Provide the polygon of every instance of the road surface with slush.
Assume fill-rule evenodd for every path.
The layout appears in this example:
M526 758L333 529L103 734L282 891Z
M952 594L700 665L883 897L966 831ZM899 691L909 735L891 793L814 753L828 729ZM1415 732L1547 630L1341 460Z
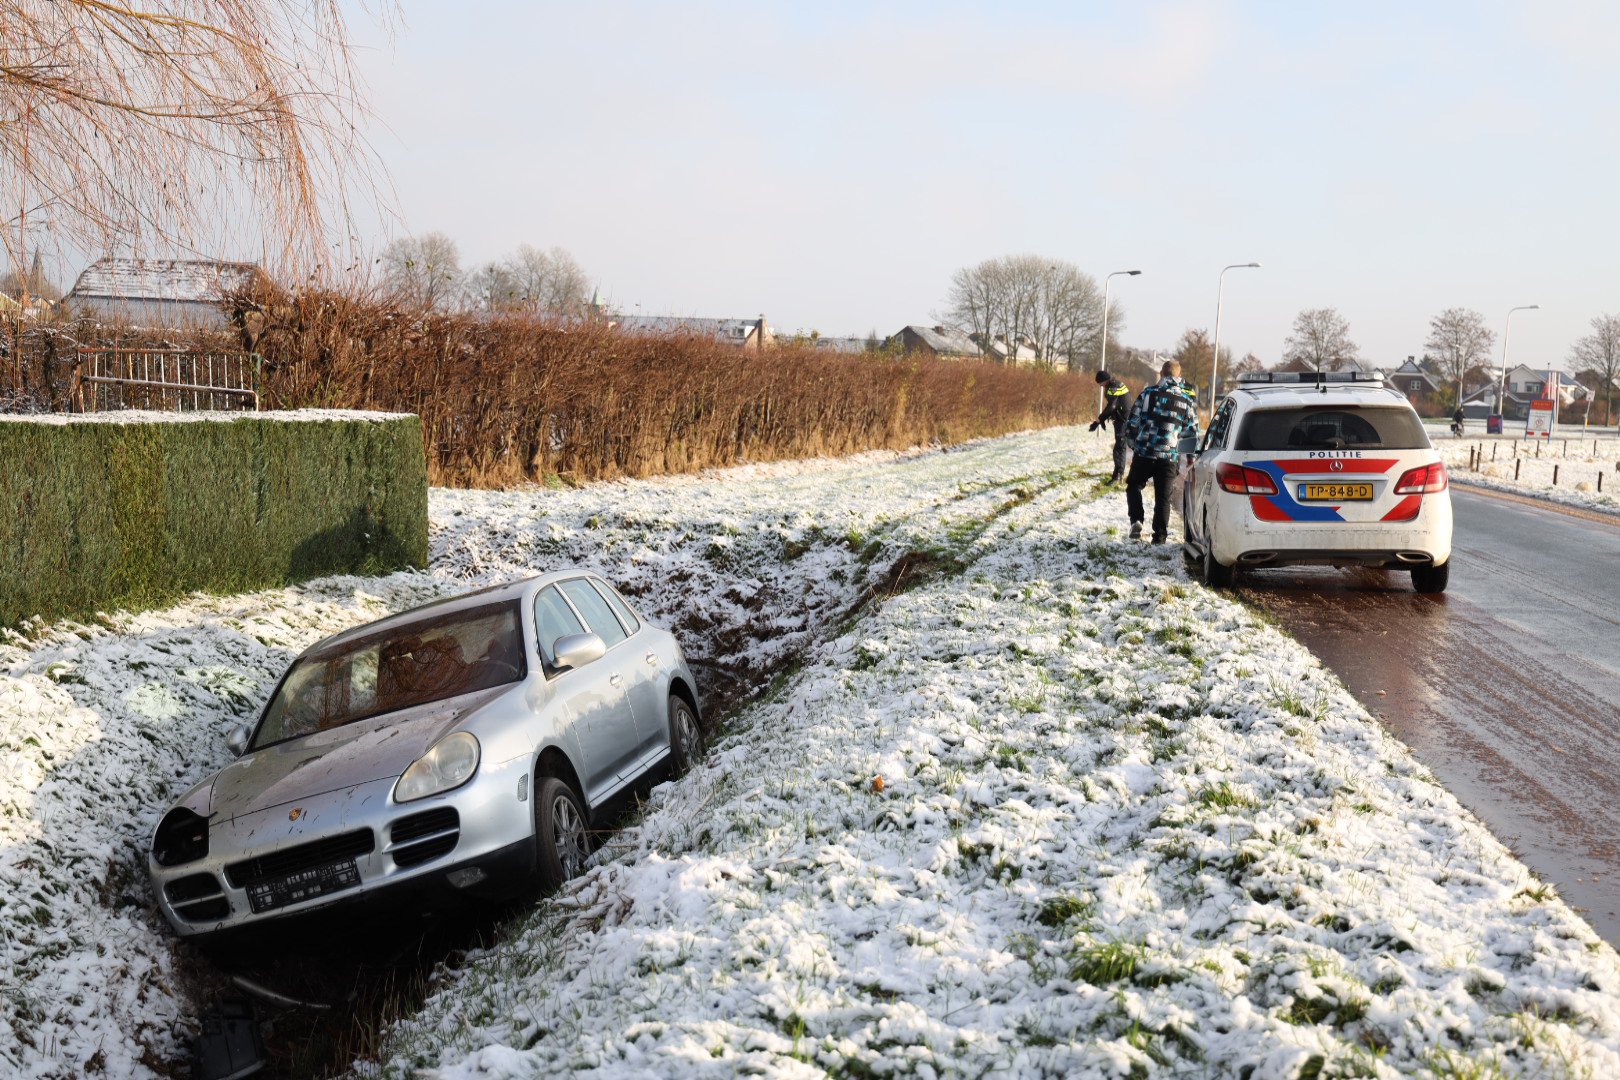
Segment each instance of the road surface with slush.
M1316 653L1424 764L1611 944L1620 947L1620 518L1568 513L1541 503L1452 486L1455 532L1449 590L1439 597L1414 594L1407 573L1365 569L1291 568L1240 574L1237 589Z

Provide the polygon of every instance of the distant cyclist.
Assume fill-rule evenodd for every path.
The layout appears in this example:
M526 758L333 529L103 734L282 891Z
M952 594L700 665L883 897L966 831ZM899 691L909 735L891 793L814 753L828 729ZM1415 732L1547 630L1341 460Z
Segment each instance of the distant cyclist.
M1459 437L1463 434L1464 428L1464 411L1460 405L1451 416L1451 430L1454 435Z
M1089 430L1094 431L1111 422L1113 429L1113 472L1110 483L1117 485L1123 481L1128 461L1129 447L1124 428L1130 409L1130 399L1128 387L1121 381L1103 370L1098 370L1095 376L1097 383L1101 385L1105 404L1097 419L1090 424Z

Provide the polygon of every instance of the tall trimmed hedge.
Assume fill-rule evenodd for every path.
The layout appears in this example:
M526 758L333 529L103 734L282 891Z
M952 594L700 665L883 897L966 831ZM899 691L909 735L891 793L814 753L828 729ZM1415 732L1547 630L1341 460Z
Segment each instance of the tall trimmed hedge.
M34 615L48 620L122 607L153 607L195 590L229 593L285 584L333 573L378 573L427 564L427 487L420 421L414 416L299 412L138 420L115 416L0 419L0 625L14 625Z

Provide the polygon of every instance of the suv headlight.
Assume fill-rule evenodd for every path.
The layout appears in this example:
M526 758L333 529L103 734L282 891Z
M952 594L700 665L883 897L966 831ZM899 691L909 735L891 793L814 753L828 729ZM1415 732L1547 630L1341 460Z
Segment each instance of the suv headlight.
M176 807L165 815L156 831L152 846L152 855L159 865L167 867L180 865L204 858L208 852L208 820L188 808Z
M480 746L475 737L468 732L455 732L443 738L404 772L394 789L394 800L398 803L413 801L456 788L467 782L476 772L480 758Z

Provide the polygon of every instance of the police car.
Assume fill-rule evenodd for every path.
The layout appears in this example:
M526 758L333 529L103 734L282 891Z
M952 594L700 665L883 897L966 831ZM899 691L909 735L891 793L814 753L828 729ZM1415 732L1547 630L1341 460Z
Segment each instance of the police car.
M1182 458L1184 551L1211 586L1230 586L1238 569L1302 564L1355 565L1408 569L1417 593L1442 593L1448 584L1452 536L1452 512L1446 469L1410 403L1374 373L1262 373L1246 376L1220 404L1202 444Z

